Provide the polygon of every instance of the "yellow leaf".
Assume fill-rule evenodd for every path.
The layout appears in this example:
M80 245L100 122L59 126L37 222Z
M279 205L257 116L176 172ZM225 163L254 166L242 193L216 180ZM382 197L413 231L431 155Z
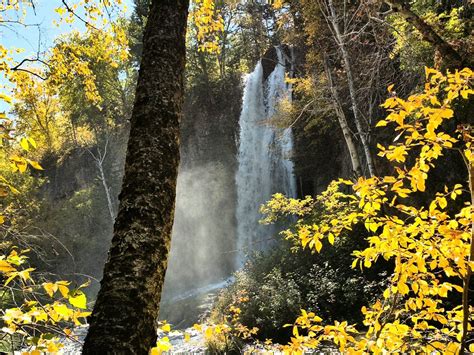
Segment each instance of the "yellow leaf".
M5 94L1 93L0 94L0 100L2 100L8 103L12 103L12 98L9 96Z
M40 164L38 162L31 160L27 159L29 160L27 160L30 165L34 168L38 170L44 170Z
M165 332L170 332L171 330L170 324L166 324L162 326L161 329L162 330Z
M190 334L188 333L184 333L184 340L185 342L189 342L191 338Z
M11 264L4 260L0 260L0 272L7 273L9 272L16 271L16 270Z
M59 7L55 9L55 12L59 14L61 16L63 16L66 12L66 11L63 7Z
M443 343L436 341L434 342L432 342L431 345L432 346L436 349L441 350L445 348L445 345Z
M404 283L399 283L398 285L398 289L400 293L401 294L403 295L408 293L409 291L409 287Z
M26 138L22 138L20 141L20 144L22 148L26 151L30 150L29 149L29 144L27 139Z
M165 352L170 350L172 347L172 345L171 345L168 337L164 337L164 338L158 340L157 345L158 349Z
M69 294L69 290L68 287L63 284L58 284L58 288L61 294L64 298L67 298Z
M59 351L59 347L53 342L49 342L47 348L48 353L53 354L57 353Z
M29 143L29 144L35 148L37 148L37 144L35 140L33 138L29 137L27 138Z
M357 267L358 259L354 259L351 265L351 269L352 267L353 269Z
M436 199L438 200L438 202L439 206L443 209L446 208L447 204L447 202L445 198L443 197L441 198Z
M315 248L319 254L320 250L321 252L322 247L322 243L318 240L316 240L315 243Z
M333 233L329 233L328 238L329 243L332 245L334 245L335 239L334 235Z
M69 296L69 303L74 306L78 308L85 309L87 306L87 300L85 294L81 291L76 291L73 296Z
M69 308L65 305L61 303L55 303L53 307L54 311L55 311L65 319L69 319L70 314L71 312Z
M57 289L57 285L56 285L52 283L45 283L44 282L43 287L47 293L50 297L53 297L54 294Z

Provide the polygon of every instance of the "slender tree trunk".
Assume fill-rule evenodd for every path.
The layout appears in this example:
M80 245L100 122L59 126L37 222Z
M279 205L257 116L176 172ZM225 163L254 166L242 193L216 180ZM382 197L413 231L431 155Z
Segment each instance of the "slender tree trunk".
M97 167L99 171L99 178L101 181L105 192L107 203L109 213L112 223L114 223L115 218L115 214L109 187L106 179L103 167L103 161L99 161L101 162L97 162Z
M352 138L352 133L347 122L339 97L338 93L333 81L332 74L329 67L328 61L326 55L324 55L323 61L329 88L331 92L331 97L338 121L342 131L349 153L351 159L352 167L355 176L358 177L362 176L362 172L359 155L357 149L357 147Z
M349 57L345 45L345 41L340 30L336 12L332 0L328 0L328 6L330 11L329 18L336 38L335 38L342 55L344 68L347 76L350 97L354 119L363 148L370 177L371 176L375 176L375 170L372 156L366 135L367 132L364 130L359 113L353 76Z
M188 6L188 0L153 0L143 38L143 52L131 121L131 130L128 144L124 178L118 214L115 222L113 238L100 289L93 312L89 319L90 328L83 348L83 354L147 354L156 341L157 320L162 287L166 271L173 219L177 171L179 160L179 123L182 115L183 97L183 77L185 65L185 37Z
M415 27L421 34L424 40L432 44L439 52L449 67L459 68L467 65L466 61L461 56L453 47L436 33L430 25L429 25L415 13L411 9L409 5L403 0L383 0L392 7L392 9L400 14L404 19Z
M470 254L469 252L467 271L466 275L463 281L463 293L462 297L463 319L462 325L463 327L461 339L461 354L468 354L467 344L468 332L468 327L470 323L470 308L471 306L469 301L470 297L470 283L473 271L470 263L474 261L474 220L471 224ZM468 163L469 179L469 185L471 197L471 209L474 208L474 164L471 162ZM471 152L474 153L474 148L471 147ZM470 136L470 126L468 132L468 136Z
M115 217L115 213L109 186L108 185L103 166L105 159L107 155L108 142L109 142L107 137L102 152L99 146L99 143L97 143L97 155L92 152L91 150L87 149L92 158L93 159L99 173L99 179L102 183L107 201L107 205L112 224L114 223Z

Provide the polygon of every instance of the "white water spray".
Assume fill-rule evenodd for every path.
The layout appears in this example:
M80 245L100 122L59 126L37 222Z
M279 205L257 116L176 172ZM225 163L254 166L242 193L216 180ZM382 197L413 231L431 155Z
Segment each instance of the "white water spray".
M240 119L240 141L238 157L238 170L236 175L237 193L237 246L239 251L236 262L238 267L242 267L248 253L253 250L263 250L267 248L275 232L275 227L260 225L258 221L262 218L258 208L269 199L273 193L281 192L291 197L296 196L296 186L293 174L293 162L288 158L293 148L292 132L290 128L280 131L265 122L276 113L280 101L291 97L290 87L285 81L285 73L286 63L284 55L281 49L276 47L278 62L267 80L263 84L263 68L260 61L254 71L247 76Z

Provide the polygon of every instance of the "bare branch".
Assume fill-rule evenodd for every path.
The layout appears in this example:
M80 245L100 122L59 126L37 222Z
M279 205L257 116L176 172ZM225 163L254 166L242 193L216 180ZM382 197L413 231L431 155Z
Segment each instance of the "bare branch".
M15 71L22 71L30 74L37 77L42 80L47 80L47 77L43 77L43 76L29 69L23 68L21 68L22 65L27 62L38 62L49 67L48 63L38 58L34 59L25 58L19 63L15 66L11 68L10 69L10 70Z

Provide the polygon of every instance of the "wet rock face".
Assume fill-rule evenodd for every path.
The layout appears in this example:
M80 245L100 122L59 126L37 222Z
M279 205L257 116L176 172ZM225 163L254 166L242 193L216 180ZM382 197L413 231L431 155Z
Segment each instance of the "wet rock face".
M272 46L265 52L261 59L263 71L263 80L264 82L273 71L278 61L277 51L275 47ZM289 59L293 56L291 54L291 50L289 46L284 44L280 46L283 50L284 54ZM287 61L287 65L290 65L290 60ZM288 67L287 70L291 70Z
M262 64L263 72L263 81L265 81L272 72L274 69L276 65L278 60L277 56L277 52L275 47L271 47L266 51L261 60Z

